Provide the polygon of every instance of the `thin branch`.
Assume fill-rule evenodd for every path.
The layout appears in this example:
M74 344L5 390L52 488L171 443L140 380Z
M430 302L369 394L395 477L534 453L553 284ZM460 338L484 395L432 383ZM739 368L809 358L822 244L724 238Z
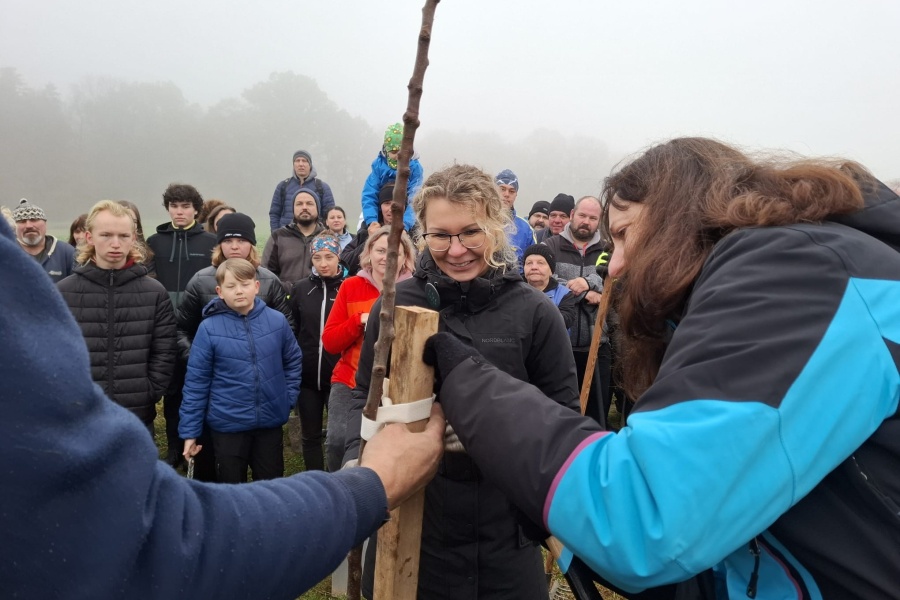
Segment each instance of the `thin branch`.
M440 0L426 0L422 13L422 23L418 39L417 52L413 74L408 85L408 102L406 111L403 116L404 130L398 162L397 174L391 207L392 220L388 243L387 265L383 281L379 335L374 347L374 357L368 396L363 412L366 418L374 420L381 402L389 352L395 336L393 319L396 296L396 281L398 270L398 252L404 224L403 218L407 203L407 191L416 130L419 126L419 106L423 91L424 74L429 64L428 54L435 11ZM352 550L348 562L351 571L348 583L348 599L360 600L360 584L361 546ZM365 440L360 440L359 456L365 450Z

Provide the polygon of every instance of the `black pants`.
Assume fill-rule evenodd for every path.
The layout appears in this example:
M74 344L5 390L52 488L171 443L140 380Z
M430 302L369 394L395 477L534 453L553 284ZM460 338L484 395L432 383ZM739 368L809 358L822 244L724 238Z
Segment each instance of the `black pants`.
M167 462L175 467L180 463L180 458L183 451L184 442L178 436L179 412L182 401L182 390L185 380L187 363L177 354L169 387L164 398L163 409L166 426L166 434L168 449Z
M186 374L186 364L181 358L177 357L172 379L168 390L164 398L163 410L166 423L166 433L168 448L167 463L175 467L181 464L184 441L178 436L179 412L183 397L182 392ZM194 479L200 481L217 482L214 445L207 428L204 426L204 431L196 442L204 448L194 457Z
M301 387L296 407L301 424L302 451L306 470L324 470L323 437L322 433L323 427L323 418L324 410L327 405L331 387L328 385L319 390L313 388Z
M244 483L248 480L247 467L252 470L253 480L257 481L282 477L284 473L283 446L283 436L282 427L254 429L242 432L227 433L210 431L216 456L216 472L219 483Z
M610 383L610 373L611 355L609 343L602 343L599 347L594 374L592 378L586 411L586 415L592 418L605 428L611 402ZM589 352L573 351L578 381L579 394L583 383Z

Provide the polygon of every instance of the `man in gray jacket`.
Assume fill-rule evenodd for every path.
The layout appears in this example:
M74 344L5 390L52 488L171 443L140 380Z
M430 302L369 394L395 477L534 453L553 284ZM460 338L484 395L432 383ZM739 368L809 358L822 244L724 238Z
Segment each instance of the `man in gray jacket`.
M577 319L570 329L570 337L577 370L579 387L583 383L598 306L601 300L603 281L595 269L605 261L605 243L601 238L599 228L602 209L599 200L591 195L579 199L571 213L570 221L559 234L546 238L543 243L549 247L556 259L554 276L575 295L578 308ZM605 426L609 406L610 350L608 339L604 334L598 355L587 407L587 414Z

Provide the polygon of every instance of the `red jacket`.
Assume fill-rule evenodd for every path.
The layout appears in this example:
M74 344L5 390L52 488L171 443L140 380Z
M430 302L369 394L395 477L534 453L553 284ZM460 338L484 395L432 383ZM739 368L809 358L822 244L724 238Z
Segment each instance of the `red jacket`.
M351 388L355 388L355 377L359 356L363 342L365 329L360 317L364 313L368 313L380 294L368 272L364 270L354 276L347 278L340 288L322 333L322 342L326 351L341 356L333 371L331 383L342 383Z

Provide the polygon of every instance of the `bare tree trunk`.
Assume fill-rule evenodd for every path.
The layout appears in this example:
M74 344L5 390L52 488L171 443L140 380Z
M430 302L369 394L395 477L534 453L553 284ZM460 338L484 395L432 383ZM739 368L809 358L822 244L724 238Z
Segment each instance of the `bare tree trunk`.
M374 420L381 401L389 351L394 339L393 317L396 294L396 279L398 271L398 252L401 234L404 228L403 217L407 202L407 190L410 172L410 163L413 153L415 133L419 125L419 107L423 89L424 75L429 63L428 56L435 10L440 0L426 0L422 13L422 20L413 74L408 85L409 91L407 109L403 116L404 130L398 162L397 176L391 206L392 222L388 242L387 262L382 291L379 336L375 344L373 364L368 396L363 413L365 417ZM348 600L360 600L360 583L361 546L351 551L349 562L350 573L348 587ZM365 440L360 440L360 458L365 446Z

